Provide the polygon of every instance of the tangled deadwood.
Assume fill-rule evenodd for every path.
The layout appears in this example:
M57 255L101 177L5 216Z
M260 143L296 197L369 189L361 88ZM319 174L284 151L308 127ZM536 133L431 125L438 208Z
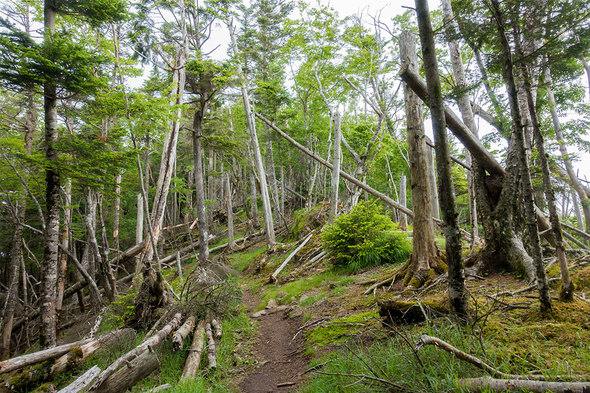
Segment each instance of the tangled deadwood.
M227 266L215 262L206 267L198 267L190 273L185 282L180 296L181 298L182 306L187 314L197 316L197 319L202 319L206 317L208 313L221 316L225 315L233 311L239 304L241 297L241 293L227 267Z

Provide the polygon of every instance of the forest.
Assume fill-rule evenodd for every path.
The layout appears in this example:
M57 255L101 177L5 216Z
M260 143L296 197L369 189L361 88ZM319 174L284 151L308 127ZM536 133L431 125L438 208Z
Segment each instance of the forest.
M0 0L0 392L420 392L590 392L590 183L584 175L590 158L590 4L583 0L420 0L374 9L359 3L358 14L342 15L327 1L259 0Z

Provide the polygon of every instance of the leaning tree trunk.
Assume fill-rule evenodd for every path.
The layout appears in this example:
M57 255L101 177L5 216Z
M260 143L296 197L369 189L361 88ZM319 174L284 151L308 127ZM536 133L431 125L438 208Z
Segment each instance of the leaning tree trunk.
M447 136L445 114L434 41L434 37L430 20L427 0L415 0L416 10L426 78L430 100L429 104L435 143L439 198L443 218L446 243L446 260L448 267L448 289L451 308L456 317L463 319L467 318L466 301L466 295L461 263L461 240L452 174Z
M551 116L555 132L556 139L558 143L561 156L569 179L573 189L575 190L580 200L585 223L586 232L590 232L590 200L575 172L566 147L566 143L564 139L560 120L557 111L555 97L551 86L552 82L551 74L548 67L545 72L545 77L547 85L546 88L548 100L549 100Z
M276 244L276 242L269 193L264 166L256 132L256 128L254 115L250 105L250 99L242 66L239 61L236 65L238 75L240 79L240 86L246 118L246 127L250 137L250 141L253 152L255 166L260 184L261 195L263 212L267 244L270 248ZM233 21L229 18L226 22L229 30L232 48L234 55L238 55L238 50Z
M448 45L453 72L456 84L457 101L462 117L464 123L471 131L475 137L478 137L478 131L471 106L470 100L466 92L468 88L468 84L464 68L460 51L459 41L456 37L459 31L457 22L454 18L450 0L442 0L441 4L443 11L447 36L448 34ZM468 190L469 204L470 224L472 240L471 249L475 248L475 241L478 236L477 219L475 183L474 175L480 168L468 172ZM472 160L470 152L466 152L467 158L467 164L472 167L480 165L474 160ZM480 180L476 186L482 187L486 187ZM484 219L489 219L485 216Z
M48 165L46 171L46 224L45 228L42 269L41 321L40 340L42 347L54 347L57 341L56 332L56 326L57 322L55 305L56 301L56 290L58 263L59 226L60 210L60 201L59 197L60 187L60 177L57 168L58 152L54 147L58 137L57 118L57 89L55 84L51 82L44 82L44 91L45 133L45 156ZM44 32L46 41L51 41L56 25L56 14L55 1L45 0L44 5Z
M551 310L551 301L545 273L533 198L533 189L530 176L530 172L526 154L525 137L519 105L517 88L515 82L511 48L505 30L505 26L498 0L491 0L492 9L502 47L503 62L502 67L502 74L508 89L508 94L514 131L512 138L515 145L518 168L520 170L523 190L523 200L528 233L539 294L541 312L547 312Z
M425 282L433 278L434 274L433 268L438 268L439 262L439 253L434 238L434 229L431 185L429 181L428 166L426 149L430 149L425 142L425 136L421 103L417 95L404 83L404 89L407 129L408 152L410 169L411 195L414 214L413 221L413 248L408 270L404 279L404 285L409 285L413 287L419 287ZM403 66L417 70L417 57L415 45L415 35L409 31L403 31L400 36L400 55Z
M176 151L182 114L182 100L186 79L186 70L185 66L188 56L188 39L185 14L185 2L179 1L182 41L175 55L173 78L175 89L173 93L174 101L177 111L171 126L171 130L164 140L160 168L151 216L147 215L149 236L145 244L145 249L140 258L143 262L143 280L135 304L134 321L140 326L144 326L150 323L153 312L167 302L163 279L160 270L161 266L154 267L152 261L155 255L157 261L156 249L160 236L166 209L166 203L176 159ZM147 214L147 187L143 191L144 205Z

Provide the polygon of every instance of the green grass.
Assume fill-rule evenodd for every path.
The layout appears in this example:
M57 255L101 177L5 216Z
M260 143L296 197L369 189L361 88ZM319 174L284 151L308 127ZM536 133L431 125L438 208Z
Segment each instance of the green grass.
M355 278L351 276L343 276L334 271L327 271L320 274L306 277L282 285L265 287L263 298L263 302L258 306L257 310L264 308L264 307L270 299L276 299L279 293L286 294L280 299L279 303L283 304L287 304L299 298L304 293L316 288L328 289L330 286L334 286L334 289L340 287L345 286L353 282Z
M384 340L379 340L368 346L360 342L351 342L324 358L316 360L314 364L327 363L318 371L336 374L354 374L380 378L405 386L409 391L424 392L460 392L464 391L456 384L457 377L469 377L478 375L477 371L465 363L460 363L447 353L431 347L423 347L418 354L423 365L422 367L406 342L399 334ZM388 391L388 385L365 378L336 375L328 375L317 373L310 376L310 381L300 389L304 393ZM464 347L469 338L449 324L443 326L426 328L428 333L443 338L459 348ZM408 331L403 333L410 342L417 342L418 335L410 335Z
M234 253L228 256L232 263L232 267L239 272L243 272L250 264L267 249L265 245L262 245L261 247L253 249L250 251L242 253Z

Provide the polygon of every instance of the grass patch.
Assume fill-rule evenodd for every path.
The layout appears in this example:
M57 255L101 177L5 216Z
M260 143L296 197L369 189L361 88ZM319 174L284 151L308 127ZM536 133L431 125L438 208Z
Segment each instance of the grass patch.
M380 324L378 315L376 311L368 312L352 315L341 318L334 319L322 324L309 332L307 335L307 341L308 345L312 345L320 348L328 344L344 342L350 339L350 337L373 328L379 328Z
M367 347L362 342L354 342L316 362L321 363L327 362L320 372L339 374L355 374L381 378L404 386L410 391L437 392L462 392L461 388L456 385L456 378L478 375L471 366L464 363L459 363L449 354L431 347L422 348L418 354L423 365L422 367L405 341L416 342L418 335L413 336L405 332L405 339L399 335L375 342ZM307 384L302 387L301 391L306 393L388 391L390 387L379 382L361 378L315 373ZM426 328L428 333L440 337L460 348L464 348L468 338L447 322L444 326ZM356 318L363 318L363 314L359 314Z
M306 277L282 285L270 287L266 287L263 298L264 298L263 302L258 306L257 310L264 308L264 307L270 299L276 299L279 293L283 294L280 299L279 303L283 304L287 304L299 298L304 293L316 288L328 288L332 287L336 288L347 285L353 282L356 278L349 276L344 276L332 271L328 271L320 274Z
M231 267L240 272L242 272L256 260L267 248L264 244L260 247L247 252L239 253L233 253L227 257L232 261Z

